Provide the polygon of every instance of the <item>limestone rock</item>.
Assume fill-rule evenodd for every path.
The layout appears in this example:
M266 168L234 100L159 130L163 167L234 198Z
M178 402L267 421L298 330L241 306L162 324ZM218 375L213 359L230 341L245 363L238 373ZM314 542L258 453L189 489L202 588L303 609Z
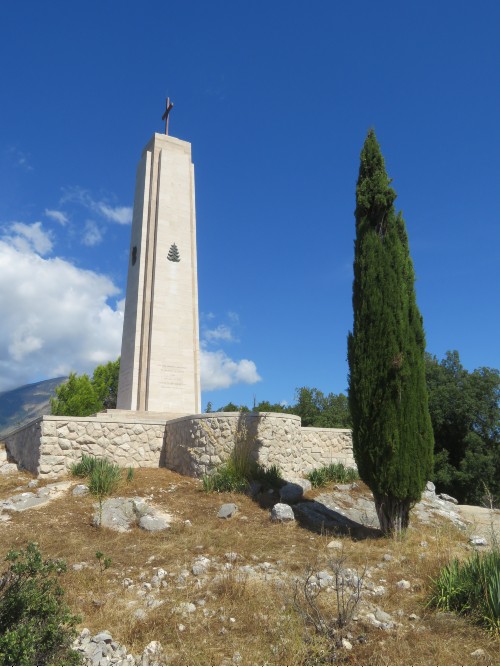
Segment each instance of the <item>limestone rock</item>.
M396 588L400 589L401 590L409 590L411 589L411 585L409 581L402 579L396 583Z
M218 512L217 517L220 518L226 519L230 518L236 514L238 510L237 504L232 503L227 503L222 505Z
M453 503L453 504L458 505L458 500L451 496L445 493L439 493L437 497L442 500Z
M88 486L84 484L78 484L73 488L72 495L75 496L84 496L88 494L89 492Z
M147 515L143 516L139 519L139 527L146 531L153 532L169 529L170 525L163 517Z
M164 530L169 528L172 517L147 504L142 498L120 498L107 498L102 505L102 519L101 519L98 506L96 504L96 512L93 518L94 525L112 529L121 532L126 532L130 530L132 526L137 525L141 528L148 531L155 531Z
M487 542L486 538L483 537L479 535L474 535L469 538L469 543L473 545L474 546L487 546L488 542Z
M305 492L311 490L312 486L310 481L306 479L294 479L283 486L280 490L280 500L284 503L292 503L300 500Z
M343 545L341 541L337 540L332 540L327 544L327 548L330 549L341 550L343 547Z
M278 503L274 505L271 511L271 520L275 522L290 522L295 521L295 517L292 509L289 505L282 503Z

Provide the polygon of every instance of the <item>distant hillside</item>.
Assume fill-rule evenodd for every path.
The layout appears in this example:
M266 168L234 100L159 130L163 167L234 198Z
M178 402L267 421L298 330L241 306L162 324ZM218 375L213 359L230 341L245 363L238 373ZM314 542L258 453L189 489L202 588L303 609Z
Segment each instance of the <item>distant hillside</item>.
M26 423L44 414L50 414L50 399L55 393L55 388L65 381L67 377L60 377L22 386L12 390L0 393L0 437Z

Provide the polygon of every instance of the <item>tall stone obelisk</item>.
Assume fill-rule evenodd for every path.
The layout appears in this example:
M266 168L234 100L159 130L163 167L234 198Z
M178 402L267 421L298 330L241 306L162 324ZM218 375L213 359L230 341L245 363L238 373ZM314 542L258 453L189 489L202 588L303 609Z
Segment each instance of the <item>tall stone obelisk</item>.
M162 134L155 134L144 149L137 171L122 344L117 409L192 414L200 412L200 375L194 170L190 143Z

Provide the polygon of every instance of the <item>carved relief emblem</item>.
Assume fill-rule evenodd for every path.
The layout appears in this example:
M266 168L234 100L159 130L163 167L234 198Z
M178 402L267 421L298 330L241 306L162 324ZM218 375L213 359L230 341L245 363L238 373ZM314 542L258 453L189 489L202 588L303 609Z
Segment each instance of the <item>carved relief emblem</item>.
M175 243L173 243L170 247L167 257L168 260L174 262L180 262L180 256L179 251Z

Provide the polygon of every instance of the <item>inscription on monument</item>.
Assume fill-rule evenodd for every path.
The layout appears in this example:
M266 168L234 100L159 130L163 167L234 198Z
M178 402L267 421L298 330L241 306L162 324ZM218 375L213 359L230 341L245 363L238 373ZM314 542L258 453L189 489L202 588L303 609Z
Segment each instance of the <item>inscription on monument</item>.
M159 382L160 387L165 389L179 387L184 385L183 377L183 367L175 365L163 363L159 365L161 372L161 376Z

